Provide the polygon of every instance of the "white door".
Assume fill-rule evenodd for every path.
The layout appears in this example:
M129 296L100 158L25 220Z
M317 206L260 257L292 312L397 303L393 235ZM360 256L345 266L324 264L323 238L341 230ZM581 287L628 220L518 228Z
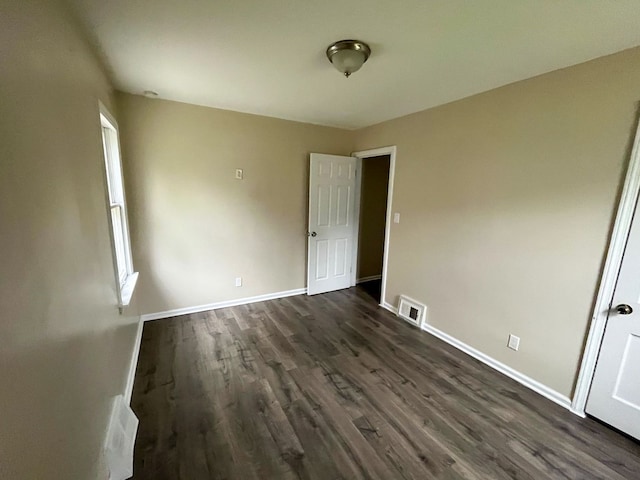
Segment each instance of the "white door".
M587 413L640 440L640 217L637 205L622 263L606 327L586 408Z
M311 295L350 287L353 243L355 232L354 218L355 210L356 157L349 157L312 153L310 159L308 250L308 294Z

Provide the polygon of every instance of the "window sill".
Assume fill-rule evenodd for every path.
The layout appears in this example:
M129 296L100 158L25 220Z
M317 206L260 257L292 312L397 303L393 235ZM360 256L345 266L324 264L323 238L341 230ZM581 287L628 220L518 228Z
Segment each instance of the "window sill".
M120 293L120 301L118 306L122 313L122 309L130 304L137 282L139 274L137 271L129 275L125 283L121 288Z

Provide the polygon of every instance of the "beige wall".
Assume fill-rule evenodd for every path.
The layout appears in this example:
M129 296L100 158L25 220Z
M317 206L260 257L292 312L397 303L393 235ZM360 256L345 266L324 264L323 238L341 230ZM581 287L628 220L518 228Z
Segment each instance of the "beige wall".
M306 286L306 232L309 152L349 154L352 149L352 132L300 123L124 94L118 94L118 103L121 115L123 156L128 177L128 198L136 264L140 272L141 309L144 314L301 288ZM244 180L234 179L236 167L244 170ZM234 277L243 277L243 287L234 287Z
M401 292L428 304L430 324L567 396L572 392L620 186L633 137L640 94L640 49L634 49L514 84L450 104L363 129L357 133L357 150L397 144L397 158L393 210L401 213L401 224L393 224L390 239L389 277L386 301L395 305ZM518 353L505 348L509 332L522 337Z
M98 100L111 104L110 87L102 70L64 11L51 1L16 0L3 2L0 20L0 278L0 413L0 479L56 479L81 480L106 478L101 453L112 396L123 393L137 326L135 315L118 315L104 190Z
M402 214L402 223L392 225L387 302L395 304L401 292L428 303L431 324L567 396L572 392L620 184L634 130L640 86L640 49L634 49L511 85L450 104L353 132L122 94L118 95L136 264L141 272L140 290L143 312L150 313L305 287L305 279L308 152L344 153L387 145L398 146L393 208ZM519 353L505 347L509 332L522 337ZM244 168L245 180L234 180L234 168ZM244 287L233 287L236 275L244 277Z
M386 213L388 180L390 161L389 155L366 158L362 160L361 182L360 219L358 243L358 253L357 278L369 277L382 274Z
M393 211L402 212L402 223L392 226L387 302L395 303L400 292L424 301L430 306L430 321L437 327L566 395L572 391L618 191L635 126L640 84L640 49L634 49L362 130L352 132L125 95L119 97L136 268L141 271L140 292L145 313L304 287L305 283L305 236L309 151L344 154L354 150L393 144L399 146ZM123 391L136 329L136 307L118 316L109 243L97 99L113 107L108 80L67 14L53 1L5 0L0 31L0 247L2 253L0 345L1 478L105 478L101 452L111 398ZM508 332L523 337L519 353L505 348ZM244 168L245 180L234 180L234 168ZM233 287L235 276L244 276L244 287Z

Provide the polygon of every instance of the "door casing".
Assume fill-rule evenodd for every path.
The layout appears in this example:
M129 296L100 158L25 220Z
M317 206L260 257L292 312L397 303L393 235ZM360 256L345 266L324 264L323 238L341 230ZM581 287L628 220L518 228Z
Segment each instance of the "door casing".
M640 125L638 125L623 187L621 194L614 225L611 235L606 259L592 315L584 351L571 405L571 412L584 417L587 400L595 371L596 364L603 337L619 271L621 267L624 250L631 227L635 207L640 191Z
M396 150L396 146L387 146L368 150L354 152L350 155L357 158L357 172L355 198L355 219L354 223L355 227L352 258L351 277L351 285L355 287L357 280L357 270L359 233L361 198L362 170L362 163L363 159L385 155L389 155L390 159L389 168L389 177L387 193L387 203L385 225L382 274L381 285L380 306L388 308L392 306L386 302L386 290L389 250L391 225L392 219L392 211L393 191L395 172Z

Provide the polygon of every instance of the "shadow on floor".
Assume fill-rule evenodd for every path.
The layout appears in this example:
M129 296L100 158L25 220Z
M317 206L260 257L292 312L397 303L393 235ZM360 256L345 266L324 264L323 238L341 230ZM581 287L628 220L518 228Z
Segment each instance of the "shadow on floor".
M381 280L374 280L358 284L358 288L362 289L364 291L370 296L378 303L380 303L381 293Z

